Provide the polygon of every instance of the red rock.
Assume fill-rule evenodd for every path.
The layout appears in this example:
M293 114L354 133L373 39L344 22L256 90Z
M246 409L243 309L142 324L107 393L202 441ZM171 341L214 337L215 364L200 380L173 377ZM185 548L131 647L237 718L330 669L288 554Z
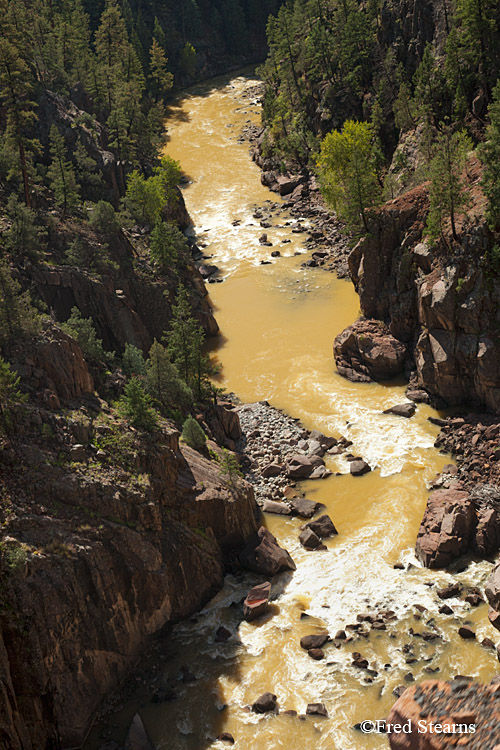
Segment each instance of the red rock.
M469 493L463 491L442 489L434 492L430 495L417 538L416 549L417 556L424 566L431 568L444 568L467 551L470 546L474 529L474 510Z
M334 342L334 354L338 372L349 380L358 381L385 380L396 376L403 370L406 357L406 346L395 338L384 323L378 320L370 320L360 319L337 336Z
M255 572L268 576L272 576L284 570L295 570L296 566L288 552L284 549L280 547L276 539L269 530L261 526L256 533L252 535L247 543L239 555L240 562L245 567Z
M271 590L271 582L265 582L252 588L247 595L243 604L243 616L246 621L251 621L261 616L267 612Z

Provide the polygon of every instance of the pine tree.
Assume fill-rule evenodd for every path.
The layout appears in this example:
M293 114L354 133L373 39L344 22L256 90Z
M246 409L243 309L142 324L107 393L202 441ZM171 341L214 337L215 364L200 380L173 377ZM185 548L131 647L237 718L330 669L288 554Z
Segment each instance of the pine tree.
M79 188L76 179L74 167L68 159L63 135L59 131L56 125L52 124L50 131L50 149L51 163L47 172L51 189L53 190L56 204L62 207L64 215L79 205Z
M196 71L197 58L196 51L192 44L190 42L186 42L181 52L179 60L179 69L182 75L189 80L193 77Z
M189 246L186 238L175 225L165 222L160 219L156 221L154 228L151 234L150 245L150 250L151 258L160 268L164 272L168 271L180 263L185 263L188 257L189 250Z
M486 215L490 228L497 231L500 227L500 81L493 91L493 98L488 111L490 121L486 131L486 139L479 149L479 154L484 167L482 182L482 187L488 201Z
M122 359L122 368L124 372L128 377L145 375L146 369L144 358L141 350L129 343L126 343Z
M458 214L469 205L469 196L462 173L466 164L467 156L472 147L472 143L465 130L453 132L452 127L441 123L441 130L434 147L434 155L429 166L429 177L431 182L429 194L430 204L426 227L430 239L435 240L444 234L446 221L450 222L452 237L457 241L456 219Z
M119 402L119 408L122 412L125 418L135 427L149 432L154 430L157 426L157 415L152 405L150 396L145 391L142 382L136 377L132 377L130 381L125 385L124 393Z
M368 232L366 210L378 203L381 197L381 190L374 164L374 150L372 132L369 124L355 121L347 121L340 133L337 129L326 136L321 145L321 152L318 164L320 181L323 195L334 209L341 220L345 221L350 230L357 231L361 228Z
M170 358L176 366L183 380L190 386L197 397L202 398L207 391L209 375L214 372L208 356L203 353L203 345L205 337L202 327L193 315L185 288L180 286L173 308L171 326L167 336L167 347Z
M177 409L184 413L191 408L194 402L194 397L190 388L181 378L177 369L170 359L166 348L155 340L151 347L146 365L146 388L153 398L158 407L163 413Z
M11 226L4 234L6 250L14 254L21 254L34 260L42 246L42 240L44 235L44 231L41 227L37 226L36 219L36 215L34 211L18 200L17 196L13 193L8 199L6 211L7 215L11 221Z
M6 121L5 140L18 150L21 172L23 181L25 202L27 207L31 207L31 198L28 171L28 163L27 150L39 151L40 145L38 141L29 136L30 130L37 118L34 110L35 104L29 99L32 89L28 66L22 58L18 48L5 37L0 37L0 99L3 103L6 111Z
M102 341L97 335L93 322L91 318L84 318L77 307L73 307L69 318L61 327L66 333L76 339L85 357L95 364L106 361L109 356L104 350Z
M11 368L8 362L0 356L0 428L4 433L8 431L12 424L12 409L18 404L25 402L27 397L19 389L19 384L20 378Z
M182 433L182 438L189 447L199 451L203 449L206 443L207 438L203 430L196 420L190 415L189 415L183 424Z
M171 73L167 71L167 58L160 44L159 44L154 37L150 51L150 78L152 83L152 87L155 94L155 101L162 97L172 88L173 82L173 77Z
M34 336L40 328L40 317L32 305L29 292L22 292L20 284L12 278L9 266L6 261L0 259L0 347L17 337L25 336Z

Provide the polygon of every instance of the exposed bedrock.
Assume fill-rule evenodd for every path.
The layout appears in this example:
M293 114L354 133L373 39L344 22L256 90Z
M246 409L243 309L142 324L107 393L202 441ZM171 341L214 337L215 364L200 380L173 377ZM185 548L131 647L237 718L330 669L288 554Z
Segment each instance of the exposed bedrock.
M500 285L497 275L492 273L485 256L491 245L489 232L481 216L481 195L473 191L475 220L472 224L460 227L460 242L451 248L438 245L433 248L422 239L428 207L427 185L422 185L389 202L371 213L369 220L370 233L356 245L349 257L350 274L359 295L361 311L365 319L346 329L335 341L335 356L340 373L352 379L383 379L387 373L369 367L363 355L366 349L376 348L381 329L377 328L380 320L387 326L386 335L390 335L407 350L406 373L412 372L412 385L425 390L441 404L484 406L495 412L500 411L500 365L498 331L500 316L498 304ZM472 181L480 179L477 163L470 165ZM360 336L366 337L360 346Z

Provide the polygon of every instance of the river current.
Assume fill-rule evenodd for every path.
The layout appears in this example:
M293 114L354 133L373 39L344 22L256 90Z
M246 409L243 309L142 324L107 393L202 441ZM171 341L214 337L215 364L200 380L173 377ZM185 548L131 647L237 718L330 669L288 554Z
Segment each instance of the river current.
M259 578L227 576L225 587L199 615L174 627L171 651L161 673L161 681L177 684L178 700L156 705L143 695L126 704L116 716L116 726L124 726L138 708L157 750L199 750L227 746L214 738L224 731L232 734L240 750L362 750L389 747L385 735L364 735L352 727L359 721L384 718L394 701L393 688L418 680L466 674L488 681L498 667L495 655L478 644L483 637L497 638L488 621L486 604L472 610L463 600L451 600L455 616L441 616L436 589L456 579L467 585L483 585L492 566L474 561L460 574L425 570L418 564L413 551L427 496L427 484L449 459L432 447L438 430L427 418L437 412L421 404L412 420L381 414L385 408L405 401L404 384L352 384L337 374L332 354L333 338L359 315L358 300L351 283L323 270L300 267L307 257L303 235L291 232L297 222L284 208L274 213L274 227L263 230L253 215L257 207L282 200L260 183L260 170L251 160L241 130L245 124L259 122L260 106L248 89L253 79L244 75L216 80L187 91L173 106L167 122L168 140L166 152L179 161L190 181L183 193L200 242L225 281L207 286L222 336L216 355L222 367L222 385L246 403L264 399L302 421L306 427L353 440L352 452L365 458L375 470L361 478L350 477L346 460L332 455L326 461L335 476L301 485L309 498L323 502L339 532L323 552L306 552L297 541L301 520L267 515L265 523L296 560L296 573L273 580L273 615L255 623L240 622L240 600ZM392 609L396 616L386 628L336 648L330 643L325 661L315 662L299 646L300 637L327 627L331 634L356 621L357 614ZM277 694L280 710L293 709L303 715L308 702L324 702L329 718L252 714L248 707L264 690ZM473 623L479 641L464 643L456 631L465 621ZM376 675L352 666L352 653L357 651L367 658ZM234 634L227 643L214 643L215 631L222 624ZM198 678L187 684L178 680L183 665ZM435 628L439 638L428 641L412 634ZM273 247L260 246L258 237L266 230ZM282 256L262 265L277 248ZM405 570L392 567L403 562Z

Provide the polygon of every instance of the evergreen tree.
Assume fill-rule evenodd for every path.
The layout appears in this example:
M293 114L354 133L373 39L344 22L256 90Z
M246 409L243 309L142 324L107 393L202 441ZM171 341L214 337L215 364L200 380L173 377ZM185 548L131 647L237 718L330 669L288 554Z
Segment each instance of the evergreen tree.
M145 391L142 382L136 377L132 377L130 381L125 385L124 393L119 402L119 408L127 420L135 427L149 432L154 430L157 426L157 415L152 405L150 396Z
M441 124L441 130L434 147L434 155L429 166L429 177L431 182L429 194L430 204L426 227L430 239L434 240L443 235L445 230L445 222L449 221L454 240L458 240L456 228L456 219L458 214L469 205L469 196L462 173L465 167L468 153L472 148L472 143L464 130L453 133L452 126Z
M185 413L194 404L194 397L190 388L181 378L177 369L170 359L166 348L155 340L151 347L146 365L146 387L160 410L164 413L178 409Z
M336 130L328 134L322 142L318 168L323 195L334 209L341 220L345 221L350 230L356 231L362 227L368 232L366 210L378 203L381 197L381 190L374 164L374 150L372 133L370 124L347 120L341 132Z
M26 401L26 397L19 389L19 384L20 378L11 368L8 362L0 356L0 430L5 433L10 429L12 422L12 411L15 406Z
M63 210L63 215L77 207L79 203L79 188L77 184L74 167L68 159L63 135L59 131L56 125L52 124L50 131L50 150L51 162L47 174L50 184L50 186L54 193L56 205L61 206Z
M188 446L198 451L202 450L205 446L207 438L203 430L196 420L190 415L189 415L183 424L182 433L182 438Z
M61 327L66 333L76 339L85 357L95 364L106 361L110 356L104 351L102 340L98 337L91 318L84 318L77 307L73 307L69 318Z
M190 42L186 42L181 52L179 60L179 69L181 73L185 78L189 79L193 78L196 71L197 58L196 51L192 44Z
M163 96L172 88L173 82L173 77L171 73L167 71L167 58L160 44L159 44L154 37L150 51L150 77L156 101Z
M32 305L29 292L22 292L20 284L12 278L9 266L5 260L0 260L0 347L17 337L24 336L34 336L40 328L40 317Z
M156 221L154 228L151 234L150 245L150 250L151 258L160 268L162 272L167 272L180 263L185 263L188 257L189 250L189 246L186 238L175 225L165 222L160 219Z
M21 254L34 260L42 246L42 240L44 235L44 231L41 227L37 226L35 212L19 201L14 192L8 199L6 211L7 215L11 221L11 225L9 229L4 232L5 246L6 250L14 254Z
M488 201L486 215L490 228L497 231L500 227L500 81L493 91L493 99L488 111L490 121L486 131L486 139L479 149L479 154L484 167L482 182L482 187Z
M128 342L125 346L122 361L122 368L124 372L128 377L145 375L146 369L144 358L141 350Z
M202 327L193 315L185 288L180 286L173 308L171 326L167 336L167 347L170 358L176 366L183 380L191 387L197 398L201 398L205 395L208 388L208 376L214 372L209 359L203 352L203 345L205 337Z
M29 98L32 90L28 66L22 58L18 48L5 37L0 37L0 99L3 103L6 113L6 120L5 139L19 152L19 159L23 182L25 203L27 207L31 207L31 199L27 151L38 151L40 145L38 141L30 137L30 131L37 118L34 110L35 106L34 102Z

